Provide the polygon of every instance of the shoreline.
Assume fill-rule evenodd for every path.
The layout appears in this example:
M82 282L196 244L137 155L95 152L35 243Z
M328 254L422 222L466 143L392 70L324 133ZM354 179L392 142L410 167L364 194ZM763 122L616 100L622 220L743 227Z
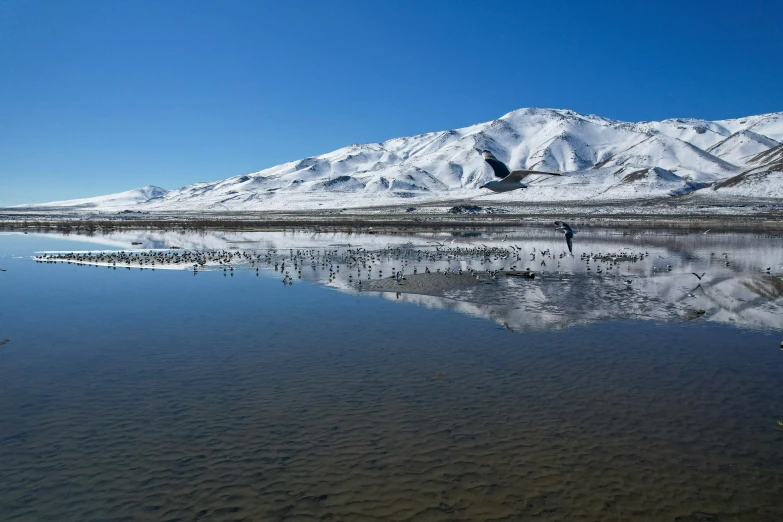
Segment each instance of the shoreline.
M678 198L652 201L584 203L560 202L515 203L482 201L477 212L454 213L453 209L478 203L470 200L411 203L389 206L342 209L241 211L92 211L88 209L30 209L0 208L0 231L93 232L139 229L229 230L258 231L301 229L328 232L335 231L401 233L420 231L474 231L526 227L550 226L554 220L562 220L581 228L622 227L636 229L656 228L686 230L758 231L783 233L783 200L761 199L751 201L700 200L698 204Z
M667 216L651 215L578 216L564 214L547 215L465 216L456 217L430 216L423 219L407 219L390 215L374 216L279 216L260 215L238 218L234 216L186 217L163 216L145 219L113 219L91 217L31 218L15 219L0 215L0 232L24 231L69 233L73 232L106 233L123 230L194 230L253 231L311 230L317 232L385 233L444 232L478 232L492 230L550 227L555 219L566 220L573 227L582 229L603 228L625 228L634 230L657 229L704 232L709 229L724 232L760 232L783 233L783 216L723 216L705 217L674 215Z

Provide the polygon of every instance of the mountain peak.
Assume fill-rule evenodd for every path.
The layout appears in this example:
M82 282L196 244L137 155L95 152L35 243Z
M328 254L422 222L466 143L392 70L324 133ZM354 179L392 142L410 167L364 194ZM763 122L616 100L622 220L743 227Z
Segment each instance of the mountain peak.
M45 206L98 209L203 210L316 209L400 204L405 200L433 202L488 195L480 186L493 178L479 150L488 148L511 169L530 169L568 174L560 177L531 178L530 188L491 197L498 201L550 201L612 198L627 199L676 196L739 175L747 162L783 141L783 112L722 121L677 118L656 122L625 122L565 109L527 107L516 109L494 120L467 127L396 138L379 143L355 144L324 154L284 163L267 169L214 182L198 183L172 190L150 185L118 194L52 203ZM778 181L774 175L759 181L754 188ZM619 172L635 175L623 184Z

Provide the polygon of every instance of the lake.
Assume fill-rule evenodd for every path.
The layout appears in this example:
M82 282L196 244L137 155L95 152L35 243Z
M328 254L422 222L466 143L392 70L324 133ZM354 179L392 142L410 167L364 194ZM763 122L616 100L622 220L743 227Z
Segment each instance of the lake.
M562 234L533 229L479 233L351 234L305 232L125 231L102 235L0 234L0 347L0 520L521 520L783 520L783 238L766 235L596 229L580 231L574 239L574 256L568 256Z

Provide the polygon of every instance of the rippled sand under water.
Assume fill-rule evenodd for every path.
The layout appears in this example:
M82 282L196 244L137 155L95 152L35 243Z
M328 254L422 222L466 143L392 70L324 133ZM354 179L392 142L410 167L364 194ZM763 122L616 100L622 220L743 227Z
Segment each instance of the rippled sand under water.
M12 277L0 280L7 298L0 305L0 337L12 339L0 351L0 520L780 520L783 516L783 429L775 422L783 417L783 355L778 332L748 330L707 323L658 323L650 321L607 321L561 330L511 333L484 319L301 284L288 288L245 271L227 279L218 273L114 272L92 268L35 265L28 260L2 259Z

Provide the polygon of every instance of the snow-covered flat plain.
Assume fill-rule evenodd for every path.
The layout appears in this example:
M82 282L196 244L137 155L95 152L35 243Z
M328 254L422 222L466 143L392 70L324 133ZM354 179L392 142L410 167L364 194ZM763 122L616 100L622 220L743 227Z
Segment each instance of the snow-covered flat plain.
M530 108L515 110L495 120L462 128L388 140L380 143L355 144L324 154L213 182L201 182L170 190L152 186L104 196L16 207L33 210L65 209L95 213L144 212L316 211L330 209L379 208L409 204L423 205L455 200L507 203L580 202L633 202L693 195L696 202L701 198L758 199L783 199L783 112L716 121L685 118L653 122L624 122L567 110ZM492 173L480 152L487 148L512 169L530 169L562 173L561 177L540 176L530 178L530 188L503 194L493 194L479 187L492 179Z

